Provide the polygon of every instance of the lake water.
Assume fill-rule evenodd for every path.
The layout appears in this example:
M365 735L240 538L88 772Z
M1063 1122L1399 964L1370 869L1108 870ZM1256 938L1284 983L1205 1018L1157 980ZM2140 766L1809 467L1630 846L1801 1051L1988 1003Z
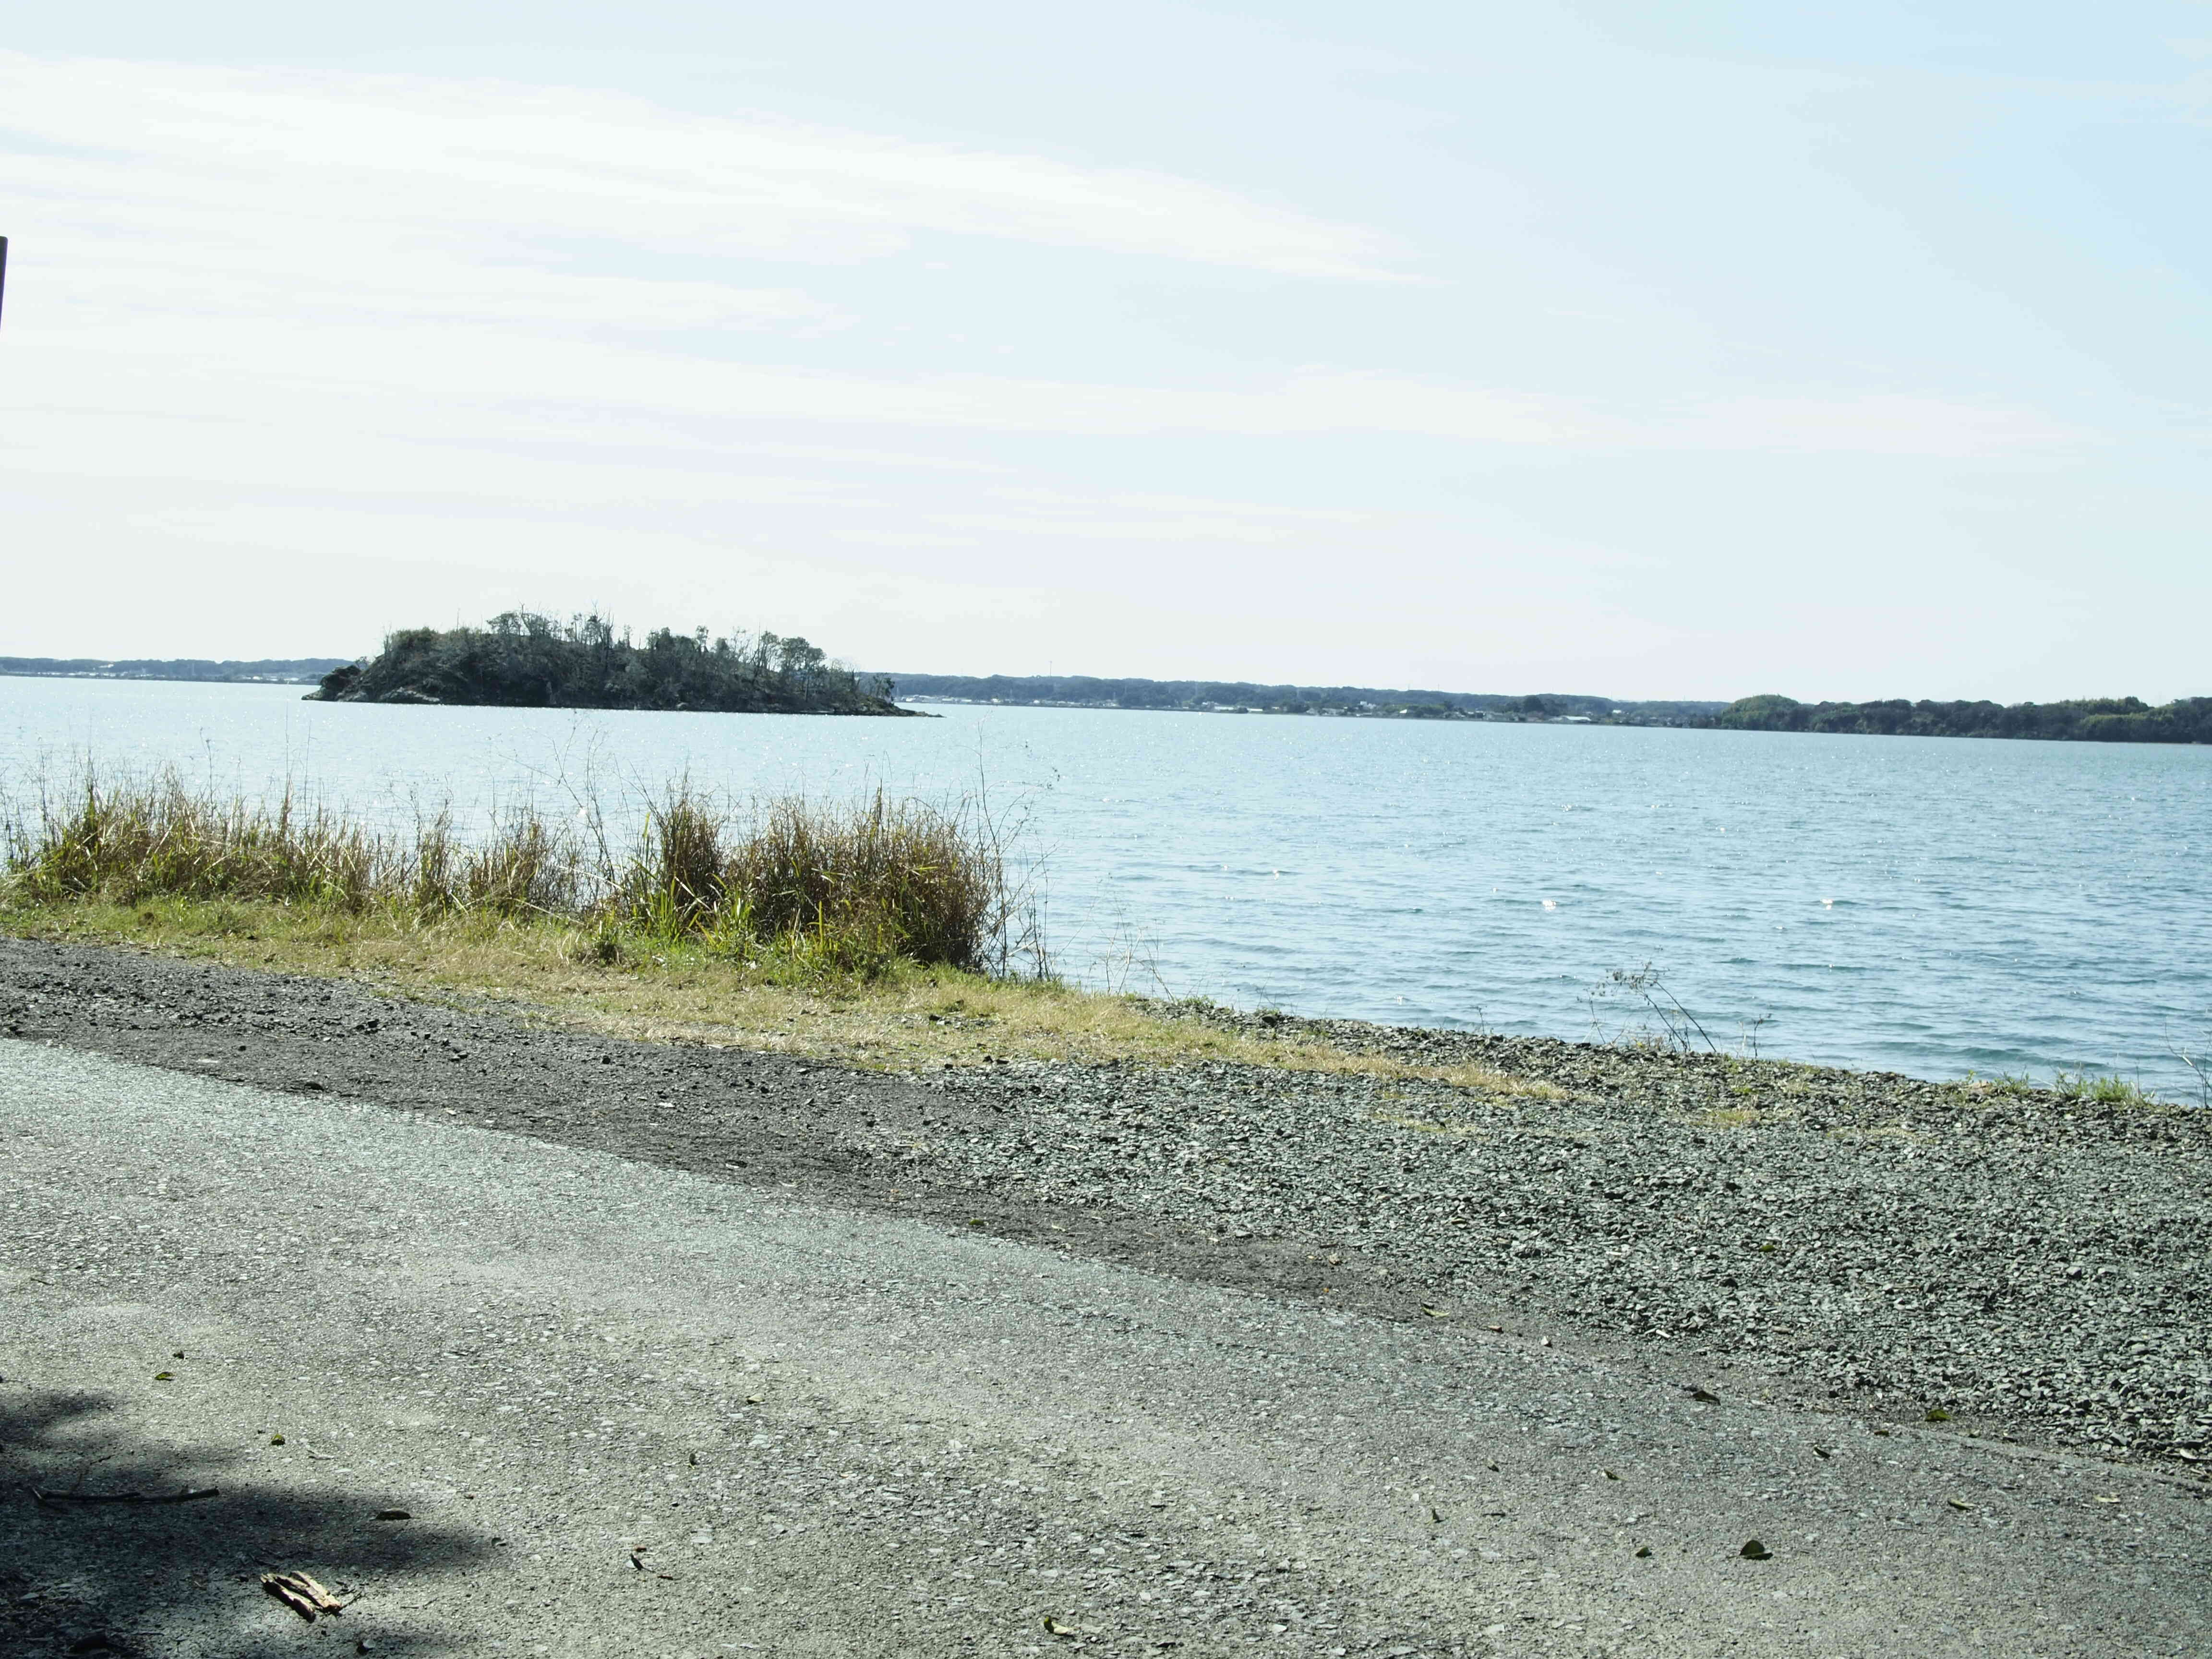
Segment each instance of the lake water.
M296 689L0 678L0 779L11 794L88 753L117 769L178 766L192 778L262 792L289 776L355 808L402 818L417 799L562 801L561 777L658 786L678 775L734 798L794 790L830 796L872 787L948 799L987 781L995 802L1026 814L1025 848L1042 860L1057 966L1074 978L1303 1012L1580 1038L1640 1024L1634 997L1589 998L1611 970L1650 965L1720 1047L1914 1073L2116 1072L2177 1098L2197 1099L2197 1080L2171 1052L2212 1049L2212 749L939 706L940 720L892 720L309 705Z

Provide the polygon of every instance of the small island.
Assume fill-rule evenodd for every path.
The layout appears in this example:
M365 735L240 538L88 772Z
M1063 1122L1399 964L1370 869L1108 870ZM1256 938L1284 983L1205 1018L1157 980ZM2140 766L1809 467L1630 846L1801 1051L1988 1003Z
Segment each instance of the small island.
M325 674L307 700L340 702L902 716L917 714L892 703L887 680L866 683L803 638L767 633L710 640L704 628L687 635L664 629L650 631L640 645L595 613L565 622L532 612L510 611L482 628L415 629L392 633L374 659L342 665Z

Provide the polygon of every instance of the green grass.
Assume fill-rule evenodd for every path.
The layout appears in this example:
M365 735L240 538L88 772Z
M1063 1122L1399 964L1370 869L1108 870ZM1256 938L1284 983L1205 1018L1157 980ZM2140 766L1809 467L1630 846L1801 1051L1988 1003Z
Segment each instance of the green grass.
M1976 1073L1969 1073L1957 1085L1968 1095L1977 1097L1997 1096L2013 1098L2026 1098L2039 1092L2039 1086L2028 1073L1998 1073L1990 1077L1984 1077Z
M2136 1083L2116 1075L2060 1072L2055 1075L2051 1091L2062 1099L2130 1107L2157 1106L2166 1103Z

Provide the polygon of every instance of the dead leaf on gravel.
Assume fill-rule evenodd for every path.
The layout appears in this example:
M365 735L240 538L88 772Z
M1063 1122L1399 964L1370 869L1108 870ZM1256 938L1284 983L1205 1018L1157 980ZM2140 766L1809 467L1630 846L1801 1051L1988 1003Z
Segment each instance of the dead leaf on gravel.
M406 1521L413 1518L410 1510L398 1508L390 1508L378 1511L376 1516L379 1521L390 1522Z
M319 1617L336 1616L353 1597L339 1597L307 1572L295 1571L263 1573L260 1581L264 1590L311 1624Z
M1055 1638L1073 1641L1085 1633L1081 1628L1064 1624L1050 1615L1046 1615L1042 1620L1042 1628L1046 1634Z
M1955 1498L1946 1499L1948 1505L1955 1510L1971 1513L1975 1506Z
M1810 1449L1817 1457L1826 1460L1830 1458L1832 1455L1831 1449L1814 1443Z
M1700 1385L1685 1385L1685 1393L1690 1400L1701 1403L1717 1403L1720 1397Z
M1740 1553L1742 1559L1753 1560L1764 1560L1771 1559L1771 1553L1759 1540L1753 1538L1743 1546Z

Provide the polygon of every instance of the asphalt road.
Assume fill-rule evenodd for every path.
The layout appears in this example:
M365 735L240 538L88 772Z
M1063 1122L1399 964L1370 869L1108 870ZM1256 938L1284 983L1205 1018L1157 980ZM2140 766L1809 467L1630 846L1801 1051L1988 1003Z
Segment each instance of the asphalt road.
M144 1654L972 1655L1087 1649L1196 1654L2198 1655L2212 1650L2212 1487L2142 1469L1728 1397L1699 1402L1678 1370L1589 1358L1446 1319L1411 1324L1322 1311L1103 1261L362 1103L264 1091L19 1041L0 1048L0 1651ZM263 1571L301 1569L358 1601L310 1626L261 1591ZM81 1496L207 1486L219 1496L168 1504L37 1502L30 1488Z

